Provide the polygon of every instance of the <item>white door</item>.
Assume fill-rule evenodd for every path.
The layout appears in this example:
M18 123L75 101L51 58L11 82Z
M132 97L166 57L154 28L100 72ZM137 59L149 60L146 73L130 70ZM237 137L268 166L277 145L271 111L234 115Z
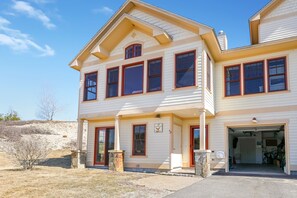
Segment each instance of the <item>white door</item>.
M173 127L173 145L171 157L171 169L177 168L181 168L182 166L182 152L181 143L182 133L181 126L175 125Z
M241 163L253 164L256 163L256 139L254 138L240 138L240 149Z

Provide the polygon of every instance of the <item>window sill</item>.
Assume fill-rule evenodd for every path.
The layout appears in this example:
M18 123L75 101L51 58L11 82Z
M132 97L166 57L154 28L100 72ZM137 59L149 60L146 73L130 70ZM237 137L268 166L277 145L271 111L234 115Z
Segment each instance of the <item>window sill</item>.
M200 87L195 85L193 86L189 86L177 88L173 88L172 91L184 90L191 89L196 89Z
M148 156L146 155L142 156L134 155L130 155L130 158L148 158Z
M106 98L103 100L108 100L119 99L124 98L138 96L143 95L147 95L160 94L165 92L162 90L160 91L149 92L143 93L133 94L120 96L114 97Z
M85 100L84 102L84 100L80 103L87 103L98 102L98 99L94 99L96 100Z
M291 93L291 90L284 90L282 91L266 92L261 93L247 94L243 95L227 96L221 97L224 99L230 99L241 98L245 98L259 96L271 95L282 94L287 93Z

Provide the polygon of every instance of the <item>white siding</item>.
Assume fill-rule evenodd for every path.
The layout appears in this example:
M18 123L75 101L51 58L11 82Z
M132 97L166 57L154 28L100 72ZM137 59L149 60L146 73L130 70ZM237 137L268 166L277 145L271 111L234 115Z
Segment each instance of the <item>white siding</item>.
M216 112L233 110L248 109L271 107L275 107L291 105L297 105L297 88L297 77L296 79L297 71L297 50L290 51L254 57L232 61L225 62L216 64L215 75L216 91L216 97L215 101L216 107ZM287 56L287 65L288 87L289 91L284 93L274 92L276 93L271 93L255 94L242 96L224 97L224 66L226 66L244 63L264 60L267 59L279 57L284 57L282 56Z
M120 145L121 149L125 151L125 164L129 166L134 165L134 168L138 168L147 167L143 164L159 165L165 168L169 169L169 153L170 131L171 121L170 117L165 117L161 118L145 118L141 119L121 120L120 123ZM133 126L138 124L146 124L146 157L132 157L132 140ZM88 144L87 161L87 166L94 166L94 149L95 127L107 127L114 126L114 122L89 122ZM154 123L163 123L163 133L154 133Z
M130 13L130 14L135 17L154 25L160 28L165 30L173 39L174 41L192 37L196 36L198 35L194 33L186 30L178 26L165 21L153 16L139 10L135 9Z
M290 37L297 36L297 1L295 0L286 0L268 14L262 19L261 20L259 27L259 42L261 43L276 40Z
M265 17L266 19L275 17L280 16L285 14L296 13L297 7L297 1L295 0L284 0L283 3L280 4L277 8L273 10L268 14Z
M259 39L260 43L277 40L292 37L297 36L297 16L293 16L295 17L284 18L286 19L275 20L268 22L261 23L259 26L259 30L260 34L259 35Z
M83 89L81 89L80 98L81 105L80 106L80 114L93 114L114 116L118 113L123 114L134 112L145 112L146 110L151 111L167 111L172 107L178 108L181 105L186 105L198 108L202 102L201 93L201 76L202 46L200 41L169 48L165 50L163 57L163 80L162 84L163 88L162 92L155 93L139 94L132 96L126 96L110 99L105 99L106 87L106 65L111 63L109 62L92 66L83 67L81 71L81 76L84 80L84 73L95 71L98 71L98 86L97 101L83 102ZM175 54L182 52L188 51L191 50L196 50L196 68L197 87L188 88L186 89L174 90L174 68ZM144 81L144 89L146 86L146 75ZM160 57L157 53L155 58ZM144 71L146 71L146 62ZM113 66L122 66L116 64Z
M133 30L114 48L110 54L112 56L119 54L124 54L125 47L127 47L127 45L132 44L138 41L141 41L143 44L143 46L142 46L144 49L147 48L159 45L158 41L154 38L147 35L139 31L135 30Z

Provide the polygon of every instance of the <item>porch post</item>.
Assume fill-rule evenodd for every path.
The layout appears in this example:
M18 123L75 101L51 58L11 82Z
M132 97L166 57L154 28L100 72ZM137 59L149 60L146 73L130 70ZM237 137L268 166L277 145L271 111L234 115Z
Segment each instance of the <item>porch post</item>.
M206 150L206 145L205 147L206 139L206 132L205 121L206 117L205 119L205 114L206 110L204 108L200 113L200 150Z
M211 151L207 150L206 149L206 126L205 122L206 116L205 117L206 111L204 108L200 113L200 148L201 149L193 151L195 152L195 174L201 176L205 178L206 177L210 176L211 172L210 171L210 155Z
M83 140L84 122L86 122L82 119L79 119L78 122L77 139L77 146L76 150L72 151L71 158L71 166L74 168L84 168L85 166L86 156L85 152L82 151Z
M83 126L84 120L80 119L79 118L78 124L77 139L77 150L80 150L81 152L82 148L82 144L83 140L82 141L83 137Z
M111 170L119 172L123 172L124 170L124 151L122 150L120 150L120 116L116 115L118 116L115 116L115 121L114 140L114 150L109 150L109 170Z
M120 150L120 133L119 135L120 127L120 117L117 115L115 118L115 129L114 144L114 150L116 151Z

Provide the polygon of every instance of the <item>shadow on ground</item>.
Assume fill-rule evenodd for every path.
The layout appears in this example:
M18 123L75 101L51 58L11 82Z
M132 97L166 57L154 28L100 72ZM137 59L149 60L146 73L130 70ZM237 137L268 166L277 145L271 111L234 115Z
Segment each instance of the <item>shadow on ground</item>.
M59 167L69 169L71 168L71 155L66 155L56 158L50 158L46 160L43 162L39 163L40 166L57 167Z

